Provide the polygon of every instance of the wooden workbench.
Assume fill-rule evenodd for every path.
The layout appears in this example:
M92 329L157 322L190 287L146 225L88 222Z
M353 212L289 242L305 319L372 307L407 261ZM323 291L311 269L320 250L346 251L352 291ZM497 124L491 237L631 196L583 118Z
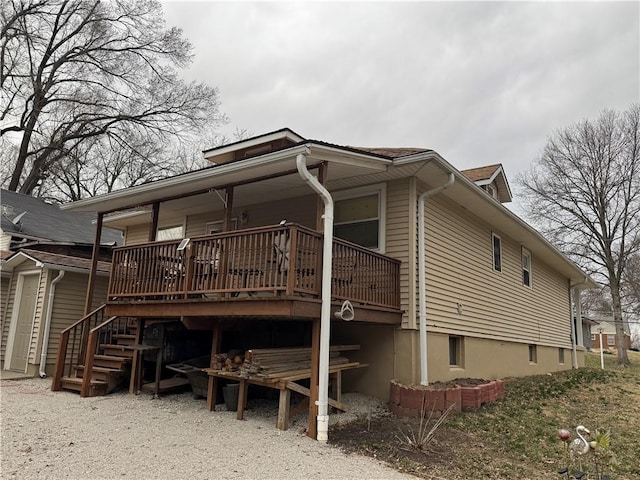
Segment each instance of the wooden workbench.
M292 391L310 397L310 389L297 383L297 381L311 378L311 369L282 372L274 375L264 376L244 376L237 372L232 372L205 368L201 369L214 379L221 378L234 381L239 383L237 417L238 421L243 419L246 405L248 385L252 384L280 390L278 417L276 423L276 429L287 430L290 413L290 396ZM342 411L347 411L347 405L341 401L342 371L357 368L366 367L367 363L351 362L329 367L329 373L333 380L335 398L328 398L328 404Z

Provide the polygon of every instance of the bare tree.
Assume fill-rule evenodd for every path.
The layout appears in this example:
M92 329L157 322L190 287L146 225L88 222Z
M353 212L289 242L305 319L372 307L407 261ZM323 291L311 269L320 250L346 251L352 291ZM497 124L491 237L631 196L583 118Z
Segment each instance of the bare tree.
M626 269L629 259L640 250L640 105L632 105L626 112L605 111L595 121L585 120L557 132L551 136L541 155L530 170L518 179L526 195L526 208L531 219L550 235L552 240L598 281L609 289L618 339L624 337L624 322L621 299ZM624 345L620 342L618 348L618 364L629 365L629 359Z
M114 0L107 2L96 0L10 0L2 9L2 35L0 50L2 91L3 132L20 131L22 135L8 181L8 189L29 194L42 187L52 173L60 174L75 161L81 162L70 169L83 170L83 163L95 161L82 156L88 152L95 152L98 145L108 144L121 150L114 158L115 164L124 157L140 155L143 144L166 144L171 139L192 135L219 125L225 118L219 112L217 90L204 84L184 83L176 72L191 61L191 47L179 29L165 27L160 4L153 0ZM142 168L153 179L159 169ZM109 165L110 175L119 170L119 165ZM76 184L76 194L84 187ZM123 180L125 187L133 181Z

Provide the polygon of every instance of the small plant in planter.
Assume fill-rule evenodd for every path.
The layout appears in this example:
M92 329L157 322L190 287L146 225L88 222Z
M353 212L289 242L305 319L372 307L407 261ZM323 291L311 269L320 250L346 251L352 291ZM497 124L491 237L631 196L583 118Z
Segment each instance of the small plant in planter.
M617 463L614 455L610 447L610 432L601 432L597 430L593 433L580 424L576 429L576 438L571 441L572 435L570 430L562 428L557 431L558 438L565 444L565 459L567 466L557 471L562 477L571 478L579 480L584 479L610 480L613 469ZM593 460L594 470L593 476L583 469L583 460Z

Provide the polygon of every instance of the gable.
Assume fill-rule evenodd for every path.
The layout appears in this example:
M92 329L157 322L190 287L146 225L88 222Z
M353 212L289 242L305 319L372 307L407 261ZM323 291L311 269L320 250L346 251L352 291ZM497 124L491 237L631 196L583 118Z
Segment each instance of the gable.
M506 203L512 201L512 194L505 174L501 164L496 164L485 166L461 171L461 173L471 180L493 198L501 203Z

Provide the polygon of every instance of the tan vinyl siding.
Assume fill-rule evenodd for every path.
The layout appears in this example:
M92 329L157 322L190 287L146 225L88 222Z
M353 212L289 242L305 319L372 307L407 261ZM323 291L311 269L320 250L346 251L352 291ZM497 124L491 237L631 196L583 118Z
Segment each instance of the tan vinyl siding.
M401 261L400 272L400 284L401 308L405 313L403 317L403 327L412 325L411 318L415 316L415 310L409 310L410 296L410 270L409 266L416 263L412 254L410 260L410 246L412 238L416 235L411 233L412 224L415 224L415 213L409 213L412 204L409 200L412 183L408 178L387 183L386 202L386 248L384 253Z
M315 229L316 223L317 196L310 195L296 198L256 204L234 208L232 217L237 219L237 229L277 224L284 220L300 224ZM206 223L224 220L224 210L218 209L206 213L187 216L185 232L185 237L195 237L205 234ZM125 235L125 245L148 243L149 222L140 224L127 227ZM162 204L164 208L169 209L170 205ZM246 223L242 224L241 219L245 219Z
M125 232L124 245L132 245L146 243L148 242L149 230L149 223L145 223L126 227Z
M54 304L52 310L52 320L49 345L47 353L47 372L53 368L62 330L84 317L84 308L88 278L88 274L72 272L66 272L64 277L56 286ZM108 278L101 276L97 276L95 286L92 310L106 302ZM54 271L53 279L58 274Z
M6 252L10 251L11 235L7 234L5 234L0 231L0 251L2 251Z
M301 197L257 204L234 208L232 218L237 218L237 229L249 228L267 225L274 225L279 223L283 220L301 224L315 229L316 209L316 197L311 195ZM205 225L210 222L222 221L224 217L224 210L216 210L209 213L187 216L186 236L191 237L205 234Z
M443 197L439 196L428 200L426 207L427 307L427 322L431 331L547 345L570 348L570 337L568 281L536 257L532 256L532 288L525 287L522 282L521 257L521 245L500 232L495 232L502 239L502 272L493 271L492 264L491 226L483 223Z

